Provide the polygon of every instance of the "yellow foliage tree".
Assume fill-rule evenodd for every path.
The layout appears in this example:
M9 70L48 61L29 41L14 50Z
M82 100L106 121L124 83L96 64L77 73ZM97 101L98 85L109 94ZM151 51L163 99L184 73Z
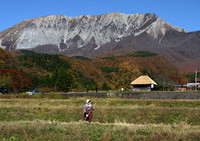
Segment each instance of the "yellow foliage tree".
M125 62L119 65L119 70L118 74L114 73L115 72L111 73L112 78L111 82L115 87L116 89L123 88L126 90L130 89L130 83L140 75L140 72L136 65L129 63L131 62Z

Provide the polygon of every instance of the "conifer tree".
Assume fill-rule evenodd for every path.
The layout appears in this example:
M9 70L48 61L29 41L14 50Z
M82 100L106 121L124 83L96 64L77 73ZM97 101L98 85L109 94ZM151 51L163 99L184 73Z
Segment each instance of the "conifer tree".
M50 81L50 87L52 88L56 86L58 77L58 68L57 68L53 71Z
M56 86L57 86L59 91L68 92L71 88L73 81L72 75L62 68L61 68L58 73L57 81Z
M51 87L51 79L48 73L45 77L44 82L44 87Z

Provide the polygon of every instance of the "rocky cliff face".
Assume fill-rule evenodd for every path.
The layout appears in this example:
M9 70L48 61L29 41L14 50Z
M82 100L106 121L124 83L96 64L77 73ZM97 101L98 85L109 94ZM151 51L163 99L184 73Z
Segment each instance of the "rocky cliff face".
M91 58L95 58L101 56L118 55L130 52L145 50L155 52L163 55L173 62L179 64L181 62L185 62L193 60L197 60L199 63L200 53L199 55L200 49L199 47L200 43L200 31L190 33L181 28L171 25L154 14L125 14L114 12L115 13L92 16L69 17L62 15L54 15L42 17L24 21L0 33L0 47L8 50L29 49L37 52L55 54L63 54L69 56L82 56Z
M181 32L186 32L185 30L171 25L165 21L153 14L137 14L131 15L114 12L114 13L95 16L89 16L69 17L61 15L59 16L54 15L36 18L31 20L27 20L20 23L0 33L0 39L1 47L8 50L19 49L29 49L34 48L38 46L49 45L54 45L61 52L66 51L70 48L77 48L77 52L81 48L86 48L88 45L93 47L93 50L96 50L107 43L114 42L119 42L125 37L132 35L137 36L145 32L155 39L161 42L165 35L166 31L175 30Z

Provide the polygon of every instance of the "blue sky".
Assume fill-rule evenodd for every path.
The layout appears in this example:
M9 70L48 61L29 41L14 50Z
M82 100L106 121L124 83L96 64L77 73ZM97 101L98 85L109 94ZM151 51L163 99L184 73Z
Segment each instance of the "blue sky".
M0 0L0 32L24 20L49 15L63 15L76 17L82 15L97 15L109 13L116 12L116 11L121 13L130 14L143 13L141 14L149 13L153 13L165 20L169 23L176 26L183 28L189 31L195 31L200 30L200 0Z

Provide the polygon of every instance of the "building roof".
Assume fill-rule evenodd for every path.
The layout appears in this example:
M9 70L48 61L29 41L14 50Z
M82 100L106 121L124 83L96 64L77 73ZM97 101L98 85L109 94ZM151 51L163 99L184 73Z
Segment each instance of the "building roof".
M143 75L139 77L130 83L133 85L143 85L152 84L157 85L157 83L152 80L148 75Z

